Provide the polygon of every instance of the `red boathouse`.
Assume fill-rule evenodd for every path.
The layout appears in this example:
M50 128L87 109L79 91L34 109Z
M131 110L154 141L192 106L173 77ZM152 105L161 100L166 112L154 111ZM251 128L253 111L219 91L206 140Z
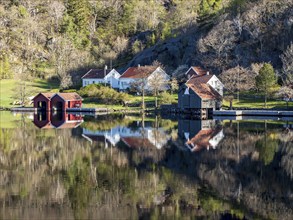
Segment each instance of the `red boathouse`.
M40 109L44 111L50 111L51 109L51 98L56 94L54 93L39 93L38 95L33 98L33 99L34 108L36 108Z
M82 98L76 93L56 93L51 99L51 108L54 110L62 111L66 111L67 108L81 108L82 104Z

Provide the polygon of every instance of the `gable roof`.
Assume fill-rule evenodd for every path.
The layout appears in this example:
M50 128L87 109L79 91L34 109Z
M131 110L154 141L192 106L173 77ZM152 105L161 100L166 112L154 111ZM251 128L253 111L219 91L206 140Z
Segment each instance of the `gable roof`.
M204 75L200 76L194 75L186 82L186 86L194 91L200 98L205 99L221 99L221 95L207 83L213 76L214 75Z
M209 71L207 71L202 68L198 66L191 66L187 71L185 74L186 75L187 74L192 70L195 74L200 75L204 75Z
M204 148L211 146L211 144L209 141L221 131L221 129L218 128L214 129L200 130L192 139L187 141L186 144L192 146L192 151L198 151Z
M53 95L54 97L55 93L39 93L39 94L35 96L32 100L33 100L37 97L41 95L48 99L49 101L52 97Z
M204 83L204 84L208 83L208 81L214 76L210 74L208 75L194 75L185 83L190 84L195 84Z
M85 79L103 79L108 73L112 71L113 70L107 69L108 70L100 69L90 69L85 75L80 78Z
M143 148L141 147L148 148L152 148L156 147L149 141L149 139L141 137L124 137L120 139L129 147L132 148Z
M65 121L64 123L57 127L56 128L60 129L71 128L75 128L79 126L83 121L84 120L76 120L74 121Z
M78 93L72 92L74 93L56 93L54 96L58 95L60 97L64 100L66 101L77 100L82 100L82 97L77 94Z
M138 67L130 67L122 74L120 78L144 78L149 76L159 67L155 66L142 66Z

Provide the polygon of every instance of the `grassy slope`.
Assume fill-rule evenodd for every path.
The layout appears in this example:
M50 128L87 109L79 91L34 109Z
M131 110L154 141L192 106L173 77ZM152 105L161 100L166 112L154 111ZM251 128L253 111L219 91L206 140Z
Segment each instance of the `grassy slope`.
M13 103L14 99L13 96L17 87L17 85L18 81L10 79L6 80L0 80L0 107L12 107L14 106L10 103ZM49 91L53 89L57 88L57 85L47 83L46 81L42 80L36 80L32 82L27 82L28 86L32 92L32 96L40 92Z
M265 108L264 104L264 100L259 98L243 99L239 98L241 99L239 101L235 100L233 102L233 107L240 108ZM268 100L267 103L267 107L268 109L275 108L282 109L286 109L286 103L285 101L277 100ZM224 99L223 106L224 108L228 109L229 107L229 102L225 100ZM293 107L293 102L289 102L289 108L292 109Z
M121 105L113 105L99 104L91 102L87 102L86 99L85 100L83 103L83 107L88 108L107 108L117 110L121 109L125 109L125 107ZM145 101L146 105L149 104L154 105L155 103L155 97L151 96L145 96ZM130 102L133 104L136 103L138 104L141 103L142 98L140 97L142 96L131 96ZM128 107L128 109L137 110L142 109L139 107ZM177 102L178 97L177 94L173 94L174 98ZM158 97L158 102L159 104L160 100Z

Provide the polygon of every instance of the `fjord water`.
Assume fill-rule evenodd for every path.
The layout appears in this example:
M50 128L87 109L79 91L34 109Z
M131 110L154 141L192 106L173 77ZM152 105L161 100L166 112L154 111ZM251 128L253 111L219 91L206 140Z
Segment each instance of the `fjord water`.
M135 115L131 116L113 115L95 117L72 115L46 115L13 114L0 111L0 215L2 219L106 219L193 218L200 217L216 219L222 218L247 219L262 218L283 219L293 219L293 123L288 121L258 120L235 121L231 120L164 119L159 116L145 116Z

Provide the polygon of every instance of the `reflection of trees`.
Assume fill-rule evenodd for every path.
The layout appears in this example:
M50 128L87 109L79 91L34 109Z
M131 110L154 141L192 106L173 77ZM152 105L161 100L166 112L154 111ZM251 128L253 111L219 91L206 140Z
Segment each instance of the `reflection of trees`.
M133 121L129 119L129 120L123 116L118 116L114 117L110 115L111 116L101 116L97 118L94 120L91 118L87 119L86 117L85 120L81 125L82 128L86 128L87 130L96 131L102 131L109 130L115 127L120 126L126 126Z
M278 146L278 141L274 139L271 137L267 137L267 134L264 135L266 136L256 142L256 148L258 149L260 156L260 158L264 163L266 165L270 164L273 161L275 153L276 153L279 145Z
M193 216L207 217L217 219L221 217L221 213L229 210L242 219L249 209L250 218L257 216L267 218L291 219L293 215L292 210L292 198L288 196L293 191L292 179L286 178L292 174L292 163L293 147L288 136L284 136L277 128L271 129L267 133L267 144L264 148L265 131L261 130L257 131L244 126L240 123L239 137L240 153L237 152L237 124L233 124L229 127L224 126L225 137L215 151L205 152L196 155L180 150L169 141L167 146L159 150L155 148L129 148L120 146L106 150L103 146L91 145L84 139L73 136L74 132L67 130L39 130L27 124L13 130L1 129L0 144L0 203L5 205L5 209L0 209L2 215L10 212L10 218L19 218L24 213L28 213L27 218L34 216L38 218L44 217L44 212L57 214L51 218L85 218L108 219L126 218L134 219L145 216L156 218L181 218ZM274 173L270 170L272 166L262 166L263 154L265 158L273 158ZM265 151L270 142L276 142L275 157ZM156 134L157 139L163 138L163 135ZM9 211L11 207L15 210L22 211ZM278 166L278 158L282 159ZM58 213L59 209L63 211Z
M64 177L64 182L67 189L72 208L73 208L75 217L77 219L83 219L88 218L84 215L84 211L89 204L91 197L95 185L93 180L91 179L90 170L90 161L88 157L81 158L77 157L67 170L65 171L66 173Z

